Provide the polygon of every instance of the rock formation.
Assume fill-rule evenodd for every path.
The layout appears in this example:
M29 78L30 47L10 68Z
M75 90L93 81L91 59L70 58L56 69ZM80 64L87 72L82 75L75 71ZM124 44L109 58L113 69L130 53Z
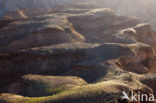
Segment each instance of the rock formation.
M155 15L156 8L154 4L156 3L156 1L154 0L149 0L145 1L139 0L43 0L45 1L41 0L0 0L0 17L2 17L7 13L11 11L25 9L46 9L51 8L54 10L58 10L70 8L80 8L78 9L87 8L91 8L100 7L109 8L113 9L116 13L120 15L135 16L139 18L143 22L147 22L152 25L152 27L155 31L156 29L156 19L155 21L156 13Z
M76 9L71 8L71 9L58 10L48 9L19 10L7 13L7 14L4 18L0 20L0 94L0 103L131 103L127 100L122 100L122 90L129 94L132 90L135 93L143 93L148 95L152 94L156 95L156 77L156 59L155 55L156 45L156 34L148 23L143 23L135 17L123 16L116 15L111 9L101 8L103 9Z

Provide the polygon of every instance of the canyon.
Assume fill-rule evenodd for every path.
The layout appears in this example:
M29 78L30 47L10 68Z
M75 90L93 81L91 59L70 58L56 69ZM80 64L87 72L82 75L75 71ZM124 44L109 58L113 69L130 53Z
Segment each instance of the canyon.
M126 99L122 100L122 92L125 91L130 95L131 91L142 94L154 94L156 97L156 54L155 56L156 48L156 32L154 31L152 26L133 16L124 16L114 12L112 9L99 7L99 3L97 2L85 0L74 0L74 2L61 0L57 6L53 0L54 5L52 9L48 6L43 8L29 8L19 9L12 11L10 11L8 7L8 11L0 20L0 103L130 103L132 102ZM39 0L34 0L34 5L39 5ZM7 4L18 1L16 0L12 1L6 0ZM62 5L61 8L55 8L59 5ZM156 100L151 102L152 103L156 103ZM22 2L31 2L23 0ZM0 0L1 3L4 0Z

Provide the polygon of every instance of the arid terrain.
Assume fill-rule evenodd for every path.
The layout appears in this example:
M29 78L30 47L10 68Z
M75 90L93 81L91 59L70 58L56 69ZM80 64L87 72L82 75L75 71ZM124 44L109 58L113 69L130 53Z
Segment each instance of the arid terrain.
M0 103L156 103L156 99L153 101L147 101L144 97L142 101L133 101L122 99L124 90L130 98L131 92L149 95L153 94L156 98L156 33L148 23L143 22L136 17L128 16L122 16L115 13L112 9L106 8L99 8L97 3L92 0L90 2L87 0L75 0L72 2L60 0L60 2L53 1L52 3L45 7L39 9L37 6L45 5L43 0L34 0L34 6L22 9L19 5L22 5L22 2L27 3L32 1L28 0L21 0L21 2L17 2L18 5L12 5L13 11L8 8L4 10L6 12L0 20ZM18 1L19 0L11 0L13 1L6 0L7 4ZM54 5L50 9L49 5ZM0 0L1 3L5 1ZM3 7L5 7L4 2Z
M152 28L156 30L156 15L155 10L156 12L156 5L155 7L156 1L156 0L97 0L98 3L100 7L110 8L115 11L118 15L136 16L137 17L143 22L148 22L151 26L152 24Z

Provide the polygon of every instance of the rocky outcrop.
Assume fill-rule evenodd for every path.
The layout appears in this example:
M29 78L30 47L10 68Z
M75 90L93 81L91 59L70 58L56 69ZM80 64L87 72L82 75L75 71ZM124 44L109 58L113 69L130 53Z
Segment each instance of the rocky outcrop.
M151 88L152 88L156 96L156 88L153 86L156 85L156 75L155 74L151 75L153 74L147 74L145 75L144 75L139 78L141 82L145 84Z
M8 23L5 24L8 26L4 26L6 25L2 23L6 21L7 20L2 20L1 23L2 25L0 31L0 50L1 52L6 51L13 51L30 48L38 46L44 46L54 44L56 44L68 42L81 42L85 41L85 38L81 34L74 30L71 23L63 16L59 17L55 16L48 17L48 16L46 17L40 17L34 18L37 20L34 20L30 18L24 20L24 23L22 18L22 20L15 21L17 20L12 20ZM11 26L14 25L14 27Z
M156 40L154 39L156 38L155 33L148 24L144 23L139 23L141 22L137 19L132 17L127 17L119 16L115 15L113 11L109 9L98 9L90 11L86 14L81 15L79 16L75 16L69 17L69 21L72 22L75 29L82 34L87 38L86 41L91 43L93 42L98 43L96 42L109 43L118 43L129 44L139 42L146 43L150 45L155 49L155 45L154 45ZM149 37L147 38L146 38L147 36ZM151 35L149 36L147 35ZM80 25L82 26L79 26Z
M149 44L150 45L155 49L155 33L148 24L142 24L139 20L135 18L119 16L115 15L113 11L109 9L95 9L93 10L77 10L69 11L59 11L63 13L62 14L62 15L55 13L50 13L50 11L49 10L49 15L42 16L16 20L11 20L9 19L6 23L6 20L1 20L1 26L2 24L0 31L1 35L0 40L1 38L0 47L1 45L0 51L2 51L17 50L31 48L37 46L43 46L68 42L80 42L84 41L88 43L119 43L128 44L140 42ZM24 10L22 14L28 17L29 17L28 12L31 12L29 11L24 13ZM42 13L41 13L37 15L42 15ZM15 33L14 30L18 30ZM54 33L51 35L52 31ZM5 32L5 36L3 36L4 34ZM14 25L14 27L11 26ZM43 12L45 11L40 11ZM8 46L3 46L6 45Z

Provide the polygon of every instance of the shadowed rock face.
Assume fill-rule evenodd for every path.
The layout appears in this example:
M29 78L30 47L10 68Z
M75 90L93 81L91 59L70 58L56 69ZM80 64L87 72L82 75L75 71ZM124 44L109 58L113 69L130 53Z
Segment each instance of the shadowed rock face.
M8 13L5 18L0 20L0 94L0 103L43 103L122 103L127 101L121 101L122 91L130 92L131 91L149 94L151 93L156 94L155 81L156 64L155 53L156 34L147 23L142 23L137 19L133 17L119 16L114 13L111 9L70 9L53 11L52 9L43 10L35 9L33 10L21 10Z

